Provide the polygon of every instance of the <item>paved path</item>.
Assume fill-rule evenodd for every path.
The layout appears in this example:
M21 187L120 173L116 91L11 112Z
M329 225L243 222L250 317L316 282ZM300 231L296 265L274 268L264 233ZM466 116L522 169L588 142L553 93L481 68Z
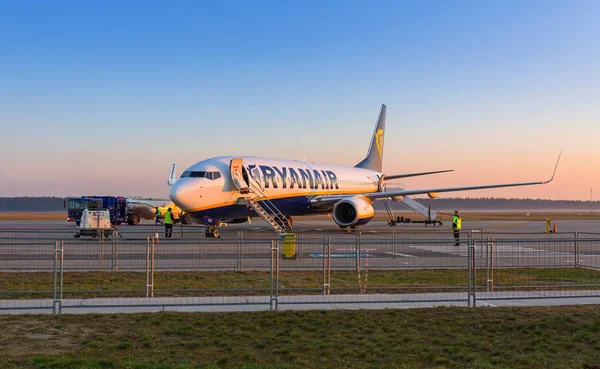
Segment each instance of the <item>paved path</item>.
M83 299L63 299L61 313L70 314L142 313L168 311L179 312L234 312L267 311L272 310L271 300L269 295L261 296L166 298L105 298ZM468 307L468 298L465 292L459 293L395 294L333 295L279 296L277 310L292 310L391 309L422 308L444 306ZM493 292L477 293L476 307L517 307L576 305L589 304L600 305L600 290L579 290L577 291ZM37 299L35 300L0 300L0 314L53 314L53 302L49 299Z

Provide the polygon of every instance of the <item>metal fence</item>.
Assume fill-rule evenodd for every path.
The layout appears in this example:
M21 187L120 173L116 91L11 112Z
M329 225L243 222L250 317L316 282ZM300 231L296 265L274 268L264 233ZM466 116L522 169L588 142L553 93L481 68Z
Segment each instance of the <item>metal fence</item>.
M414 302L463 302L468 306L475 306L478 300L577 297L600 297L600 233L493 233L470 230L462 232L461 246L454 246L452 232L432 230L425 232L372 232L306 231L296 233L295 243L290 243L265 230L222 231L219 239L204 238L203 229L190 229L166 240L149 228L142 231L115 232L104 238L74 238L72 230L0 230L0 310L50 311L57 313L77 310L100 311L108 307L177 307L246 305L250 310L254 306L276 310L280 304L364 304ZM294 258L284 258L292 251Z

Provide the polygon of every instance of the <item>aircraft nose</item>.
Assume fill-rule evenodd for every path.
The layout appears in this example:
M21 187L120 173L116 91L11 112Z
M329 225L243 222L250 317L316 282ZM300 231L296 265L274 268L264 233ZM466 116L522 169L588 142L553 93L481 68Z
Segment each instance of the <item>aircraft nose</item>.
M175 184L171 189L169 193L169 197L178 207L187 212L192 211L195 206L194 185L188 181L184 181L178 180Z

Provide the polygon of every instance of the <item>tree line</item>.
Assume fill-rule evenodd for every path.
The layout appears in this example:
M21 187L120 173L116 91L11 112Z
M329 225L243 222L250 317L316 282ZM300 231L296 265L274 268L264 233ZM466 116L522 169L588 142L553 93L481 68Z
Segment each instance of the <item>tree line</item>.
M418 199L424 206L430 206L434 209L443 211L456 209L463 210L558 210L589 211L593 207L594 211L600 210L600 202L595 201L592 205L590 201L568 200L523 199L519 198L498 198L491 197L487 198L458 198ZM46 212L64 211L63 204L65 198L61 197L0 197L0 211L5 212L10 211L21 212L25 211ZM375 201L375 210L385 210L381 201ZM392 202L393 210L404 210L405 208L400 204Z

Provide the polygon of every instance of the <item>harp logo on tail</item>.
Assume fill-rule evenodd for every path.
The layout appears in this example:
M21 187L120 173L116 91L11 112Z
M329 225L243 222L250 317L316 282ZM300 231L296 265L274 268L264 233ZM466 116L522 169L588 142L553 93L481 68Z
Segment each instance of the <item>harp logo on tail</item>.
M379 128L375 134L375 139L377 148L380 155L382 155L382 148L383 130Z

